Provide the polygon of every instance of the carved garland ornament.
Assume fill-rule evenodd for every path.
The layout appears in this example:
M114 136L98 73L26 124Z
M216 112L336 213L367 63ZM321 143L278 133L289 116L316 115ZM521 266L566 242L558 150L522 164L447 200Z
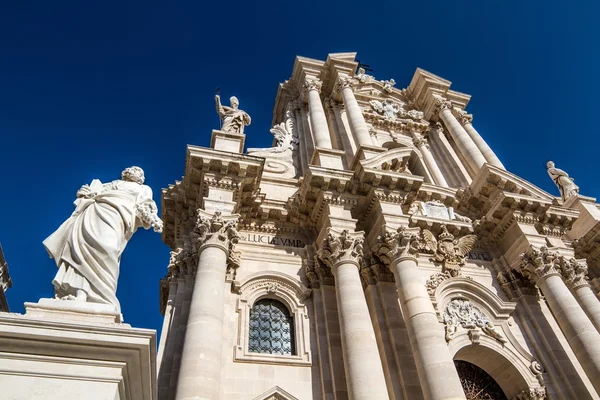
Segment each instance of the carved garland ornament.
M466 299L458 298L454 298L449 302L444 311L443 316L443 322L445 325L446 337L446 341L450 341L454 337L457 332L459 327L469 330L469 335L474 343L478 343L479 340L478 331L479 330L502 343L508 342L501 333L497 331L494 326L481 311Z

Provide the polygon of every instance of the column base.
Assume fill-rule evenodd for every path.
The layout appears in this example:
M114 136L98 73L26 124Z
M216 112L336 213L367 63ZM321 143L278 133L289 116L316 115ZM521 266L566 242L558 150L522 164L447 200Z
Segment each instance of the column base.
M324 148L316 147L310 164L332 169L345 170L344 165L345 152L341 150L328 149Z
M2 385L2 398L27 399L37 397L49 400L61 400L67 398L79 398L91 400L137 400L156 399L156 334L154 330L132 328L127 324L107 323L109 311L88 309L75 311L73 307L64 306L62 310L50 299L43 299L38 303L26 303L27 311L26 315L0 313L0 381ZM92 321L88 315L104 315L104 322ZM64 304L74 302L55 300Z

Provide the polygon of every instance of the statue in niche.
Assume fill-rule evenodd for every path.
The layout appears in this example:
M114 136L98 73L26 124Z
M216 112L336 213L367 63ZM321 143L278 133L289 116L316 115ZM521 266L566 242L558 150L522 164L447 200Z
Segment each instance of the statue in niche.
M552 180L553 180L559 189L562 199L565 200L570 197L579 195L579 187L575 184L573 179L564 171L555 167L555 165L551 160L547 164L547 171Z
M157 214L157 207L152 198L152 189L144 184L144 172L141 168L134 166L123 170L120 179L104 184L95 178L90 185L83 185L76 194L75 211L56 231L43 241L44 246L55 261L59 269L52 282L55 288L56 297L60 299L113 305L120 314L120 305L116 295L121 256L128 242L138 227L153 228L155 232L162 232L163 223Z
M239 109L239 101L234 95L230 99L230 106L222 106L220 99L218 92L215 96L216 108L218 114L222 121L221 131L243 134L244 126L248 126L251 122L251 117L244 111Z
M396 119L396 115L402 110L402 105L401 105L389 100L380 101L376 100L370 100L370 104L375 111L379 114L384 116L385 119L393 121Z

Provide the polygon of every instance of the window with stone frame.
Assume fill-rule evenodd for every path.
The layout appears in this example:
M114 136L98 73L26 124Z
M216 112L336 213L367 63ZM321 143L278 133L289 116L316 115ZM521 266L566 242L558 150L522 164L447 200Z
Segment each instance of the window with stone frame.
M273 299L265 298L255 302L250 311L248 333L249 331L248 346L248 351L254 353L289 355L295 355L294 330L293 318L285 305L279 301Z

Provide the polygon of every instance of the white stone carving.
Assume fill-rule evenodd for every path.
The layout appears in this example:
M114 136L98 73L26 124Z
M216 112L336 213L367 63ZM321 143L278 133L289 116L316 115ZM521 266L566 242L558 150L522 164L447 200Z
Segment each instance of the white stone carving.
M76 194L77 198L74 203L76 208L72 215L52 234L43 243L52 259L53 257L59 269L53 281L57 297L62 299L113 305L118 313L121 306L116 296L117 284L121 256L128 241L139 227L147 229L152 227L157 232L162 232L162 222L157 214L157 207L152 198L152 189L144 184L144 171L136 166L125 169L122 173L122 179L103 184L95 178L90 185L83 185Z
M545 387L538 387L536 388L530 388L521 392L515 396L512 400L543 400L547 399L547 395Z
M360 266L362 262L364 235L362 232L350 232L344 229L339 235L330 229L320 248L317 253L320 260L324 262L329 268L333 268L337 264L341 262L352 262Z
M396 83L394 79L389 79L391 80L383 80L382 82L384 85L383 89L388 93L392 93L395 85Z
M442 319L445 325L446 335L446 340L450 341L457 333L459 326L469 331L479 329L484 333L502 343L508 342L504 337L493 325L482 312L467 299L457 298L453 298L445 308Z
M370 100L370 104L375 111L381 115L383 115L385 119L393 121L396 120L396 115L402 108L402 104L395 103L394 101L388 100L378 101L380 100Z
M357 73L355 76L355 78L359 80L362 83L366 83L375 81L375 79L373 76L366 74L366 73L365 69L361 67L362 68L359 68Z
M422 249L433 253L432 261L442 263L442 272L449 272L453 277L459 275L461 266L465 264L466 257L473 247L477 239L477 235L467 235L457 240L453 235L449 233L446 226L441 226L442 231L436 239L432 232L426 229L422 230L423 238L423 242Z
M552 180L554 181L558 188L560 192L562 199L565 200L570 197L579 195L579 187L574 183L574 179L570 177L566 172L560 169L555 168L555 164L550 160L547 164L547 171Z
M234 95L230 99L230 106L223 106L220 100L220 96L215 94L216 109L218 114L222 121L221 131L230 132L242 134L244 130L244 126L250 125L251 119L249 115L244 111L239 109L239 101Z

